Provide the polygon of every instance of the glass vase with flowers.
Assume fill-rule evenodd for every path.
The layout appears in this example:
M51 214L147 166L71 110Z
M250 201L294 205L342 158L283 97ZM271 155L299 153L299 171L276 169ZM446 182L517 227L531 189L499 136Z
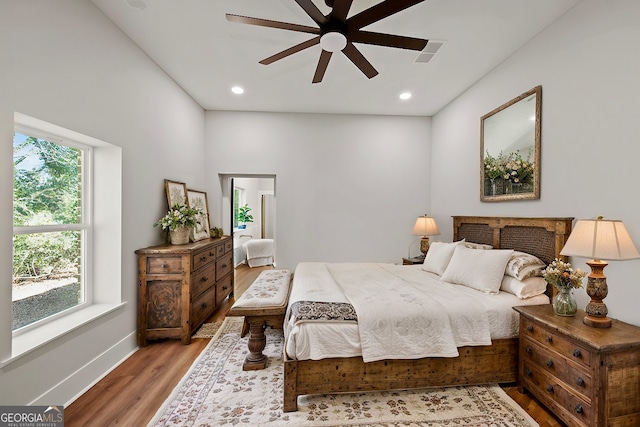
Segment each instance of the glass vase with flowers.
M577 305L574 297L572 293L573 289L582 287L584 278L587 274L579 269L573 269L570 263L561 260L557 258L543 270L543 275L546 282L554 286L558 291L553 298L552 303L554 311L557 315L566 316L574 316L577 311Z

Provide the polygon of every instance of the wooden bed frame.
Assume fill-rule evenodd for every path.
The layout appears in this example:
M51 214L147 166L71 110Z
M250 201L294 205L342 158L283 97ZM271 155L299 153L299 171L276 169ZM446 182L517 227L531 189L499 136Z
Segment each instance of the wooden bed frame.
M331 358L320 360L292 360L285 355L284 366L284 412L297 411L297 397L301 395L417 388L494 383L513 383L517 382L518 362L518 337L509 339L494 340L491 346L474 346L458 348L460 355L455 358L427 358L407 360L386 360L364 363L361 357ZM471 242L489 244L495 248L519 250L535 255L549 264L555 257L565 259L559 254L571 232L573 218L532 218L453 216L454 242L463 238Z

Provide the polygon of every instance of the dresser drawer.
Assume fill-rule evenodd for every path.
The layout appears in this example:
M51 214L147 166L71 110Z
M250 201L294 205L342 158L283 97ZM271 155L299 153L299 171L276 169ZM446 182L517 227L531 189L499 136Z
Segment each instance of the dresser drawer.
M191 331L193 332L213 311L216 305L215 296L216 292L216 288L214 285L192 301L191 308Z
M192 271L198 270L200 268L210 262L214 262L216 256L215 247L210 247L212 248L207 249L197 252L192 255Z
M591 402L594 396L594 387L590 373L586 368L582 367L579 368L572 364L566 363L566 359L560 356L559 354L549 350L535 342L526 338L521 341L521 354L524 362L528 365L536 365L540 370L545 371L562 381L577 394L581 394L585 400ZM526 369L522 372L526 376L531 371Z
M520 336L528 338L533 341L539 343L544 347L552 350L569 360L573 361L586 367L591 367L592 354L587 348L573 343L562 336L548 330L537 324L529 319L523 318L520 324Z
M224 253L228 253L232 251L233 249L233 241L229 240L230 241L226 241L224 245Z
M233 290L232 275L228 275L217 283L216 300L216 305L219 305Z
M197 298L199 295L207 289L215 285L215 263L211 263L210 265L206 266L197 272L193 274L192 279L192 290L191 299Z
M182 262L182 258L179 256L164 256L152 257L150 256L146 258L146 274L179 274L183 273Z
M566 423L570 425L587 426L592 426L590 421L594 415L590 403L573 394L571 390L565 389L563 384L554 376L542 370L537 366L526 361L523 361L523 370L525 373L521 379L522 384L537 397L548 407L560 415L565 420L569 419L573 421Z
M225 276L232 271L233 267L232 262L232 254L230 253L224 255L221 259L216 262L216 280L220 280Z
M221 258L225 253L225 244L220 244L216 246L216 254L217 258Z

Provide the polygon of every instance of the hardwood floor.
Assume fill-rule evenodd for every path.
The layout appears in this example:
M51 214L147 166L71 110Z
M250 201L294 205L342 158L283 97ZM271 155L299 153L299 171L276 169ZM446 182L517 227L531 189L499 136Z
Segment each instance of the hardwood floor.
M107 375L100 381L65 409L65 427L146 426L200 353L208 343L209 339L193 339L190 345L182 345L179 340L164 340L150 343L147 347L142 348ZM521 406L543 427L563 427L565 426L529 395L519 393L516 387L505 387L506 393ZM250 268L241 264L235 271L235 298L239 297L255 279L260 272L271 267ZM235 300L228 299L221 306L206 322L222 321Z

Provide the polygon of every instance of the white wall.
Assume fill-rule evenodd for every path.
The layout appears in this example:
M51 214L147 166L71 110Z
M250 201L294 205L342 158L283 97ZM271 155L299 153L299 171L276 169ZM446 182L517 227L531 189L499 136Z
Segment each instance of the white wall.
M3 301L10 301L12 219L12 159L13 115L16 111L81 133L121 147L123 151L122 278L112 285L120 288L126 305L121 309L79 328L0 369L0 404L65 404L136 348L135 337L137 313L137 270L134 250L161 242L160 231L151 225L167 211L162 179L166 178L187 183L194 188L204 188L204 161L199 153L204 151L204 111L170 79L89 1L57 0L2 1L0 20L0 147L0 270L3 284L0 294ZM6 340L10 316L4 308L0 318L0 340Z
M276 176L276 236L278 268L294 268L300 261L370 261L401 262L414 238L411 233L416 217L428 211L430 194L431 119L423 117L362 116L225 112L206 112L206 144L205 155L208 165L207 190L213 200L221 200L220 180L216 174L259 174ZM221 224L223 212L228 206L221 203L211 207L213 222Z
M640 73L640 56L637 52L640 39L640 3L636 0L584 0L574 8L440 112L433 119L432 210L441 225L440 230L451 236L451 215L571 216L578 218L591 218L599 215L624 221L636 245L640 246L640 209L638 205L638 160L640 156L640 113L638 77ZM538 84L542 84L542 123L541 200L481 203L479 196L479 133L481 116ZM611 317L640 325L640 312L636 309L640 296L640 260L611 262L605 271L608 278L609 295L605 300ZM579 306L584 307L588 301L586 293L580 289L577 293ZM572 259L576 267L589 271L584 259Z

